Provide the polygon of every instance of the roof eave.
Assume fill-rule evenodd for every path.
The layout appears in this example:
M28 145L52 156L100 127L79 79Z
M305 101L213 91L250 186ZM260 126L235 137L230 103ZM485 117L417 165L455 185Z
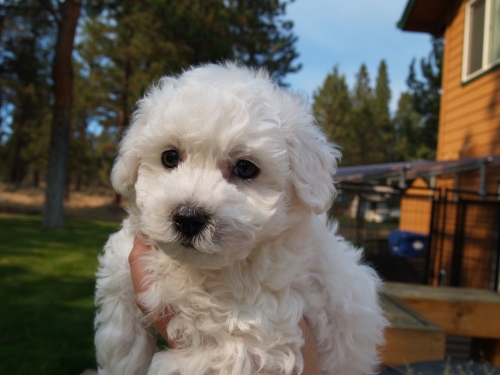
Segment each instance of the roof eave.
M404 30L410 17L417 0L409 0L404 11L402 18L398 21L397 26L399 29Z

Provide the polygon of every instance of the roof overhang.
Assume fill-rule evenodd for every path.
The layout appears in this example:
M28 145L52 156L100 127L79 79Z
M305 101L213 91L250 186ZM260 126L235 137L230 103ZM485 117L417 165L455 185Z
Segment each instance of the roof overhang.
M400 21L397 24L398 28L405 31L424 32L428 33L435 37L441 37L444 33L446 25L446 13L448 9L455 1L453 0L408 0L406 7Z
M428 178L448 174L452 174L476 170L480 170L486 167L496 167L500 166L500 155L485 157L469 158L441 161L421 161L380 164L339 168L334 178L337 182L369 183L374 181L387 180L413 180L419 177Z

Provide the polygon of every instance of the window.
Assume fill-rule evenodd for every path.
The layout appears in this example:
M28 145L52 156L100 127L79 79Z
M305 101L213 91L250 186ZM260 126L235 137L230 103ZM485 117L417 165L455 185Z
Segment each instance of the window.
M464 49L462 80L465 81L475 77L500 62L500 0L470 0L466 6Z

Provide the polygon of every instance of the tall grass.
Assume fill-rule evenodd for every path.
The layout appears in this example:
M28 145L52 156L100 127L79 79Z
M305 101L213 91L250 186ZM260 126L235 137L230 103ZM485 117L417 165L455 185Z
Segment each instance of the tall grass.
M37 216L24 216L0 215L0 374L32 375L77 375L87 368L96 368L93 341L93 318L95 311L93 300L97 256L110 233L116 231L120 225L113 223L77 220L68 220L65 230L51 231L41 229L41 218Z

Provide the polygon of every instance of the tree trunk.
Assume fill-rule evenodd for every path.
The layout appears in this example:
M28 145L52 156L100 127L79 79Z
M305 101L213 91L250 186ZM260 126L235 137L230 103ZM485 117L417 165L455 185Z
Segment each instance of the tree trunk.
M69 133L71 114L73 81L72 56L75 34L81 8L81 0L67 0L60 5L60 19L58 25L58 34L53 65L54 93L54 104L50 146L49 162L47 180L46 199L44 208L42 225L44 228L55 229L64 227L63 205L66 176L66 168L68 155Z

